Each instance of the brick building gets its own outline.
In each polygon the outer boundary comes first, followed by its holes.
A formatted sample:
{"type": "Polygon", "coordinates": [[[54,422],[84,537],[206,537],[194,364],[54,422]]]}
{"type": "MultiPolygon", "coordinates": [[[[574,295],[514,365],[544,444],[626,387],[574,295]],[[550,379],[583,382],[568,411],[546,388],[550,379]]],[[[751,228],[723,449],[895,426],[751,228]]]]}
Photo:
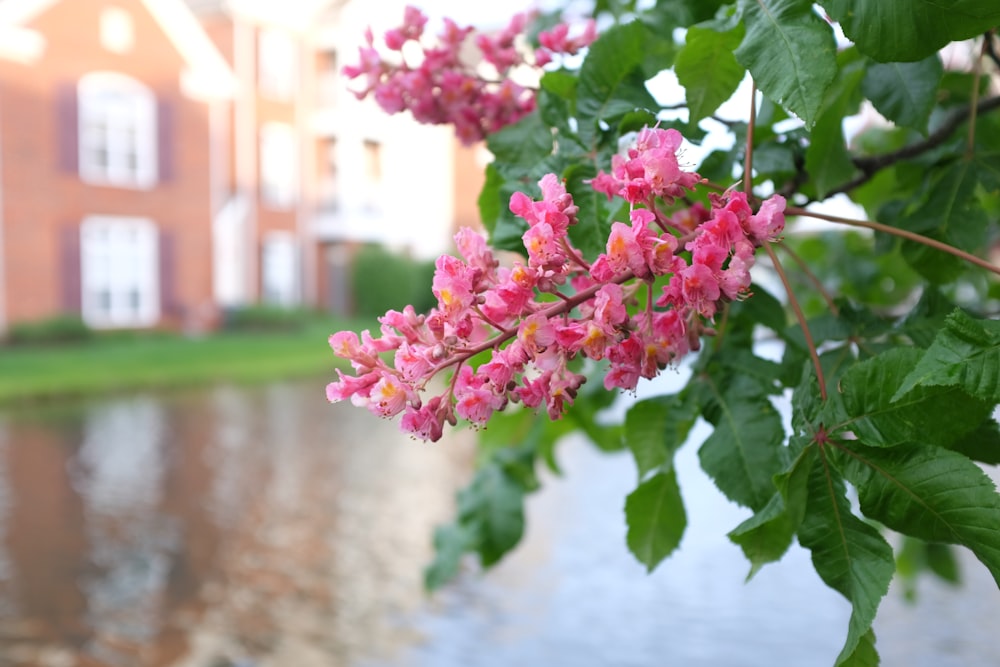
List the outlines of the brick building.
{"type": "Polygon", "coordinates": [[[209,161],[210,117],[235,90],[232,72],[181,0],[123,0],[112,3],[99,0],[5,0],[0,7],[0,325],[77,312],[94,327],[140,327],[179,324],[212,306],[210,221],[213,204],[209,161]]]}
{"type": "Polygon", "coordinates": [[[92,328],[207,328],[217,323],[221,310],[259,303],[347,309],[350,259],[359,242],[381,242],[422,257],[444,250],[456,225],[478,222],[474,204],[481,179],[475,152],[457,147],[449,129],[421,127],[404,117],[391,117],[348,94],[338,68],[355,55],[366,25],[374,21],[377,32],[402,16],[402,2],[386,1],[376,16],[362,1],[304,0],[284,3],[254,0],[0,0],[0,334],[14,323],[78,313],[92,328]]]}

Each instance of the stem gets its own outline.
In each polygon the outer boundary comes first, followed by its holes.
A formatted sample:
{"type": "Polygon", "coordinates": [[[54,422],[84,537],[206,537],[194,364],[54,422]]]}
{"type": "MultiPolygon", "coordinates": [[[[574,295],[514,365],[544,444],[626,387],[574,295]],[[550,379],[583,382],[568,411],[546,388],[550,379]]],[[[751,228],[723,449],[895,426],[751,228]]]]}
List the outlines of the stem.
{"type": "Polygon", "coordinates": [[[819,279],[810,269],[804,259],[789,247],[784,241],[777,243],[796,263],[823,298],[831,312],[835,315],[839,315],[839,310],[832,297],[819,279]]]}
{"type": "Polygon", "coordinates": [[[586,271],[589,272],[590,268],[589,264],[568,244],[564,236],[560,241],[561,246],[571,260],[586,271]]]}
{"type": "Polygon", "coordinates": [[[979,98],[979,90],[982,71],[982,62],[987,50],[987,44],[992,35],[988,34],[983,37],[983,43],[979,55],[975,60],[973,67],[974,76],[970,107],[969,125],[965,155],[966,159],[970,159],[974,155],[977,112],[977,106],[979,98]]]}
{"type": "Polygon", "coordinates": [[[827,396],[826,383],[816,347],[803,312],[793,291],[787,276],[775,252],[769,243],[765,243],[764,247],[785,288],[791,306],[802,329],[811,358],[816,372],[822,399],[826,402],[827,396]]]}
{"type": "Polygon", "coordinates": [[[998,68],[1000,68],[1000,54],[997,53],[994,43],[994,38],[996,34],[996,30],[995,28],[987,32],[985,36],[984,35],[985,42],[984,46],[986,53],[998,68]]]}
{"type": "Polygon", "coordinates": [[[828,191],[826,197],[831,197],[836,194],[847,192],[871,180],[879,171],[900,161],[916,157],[944,143],[960,125],[973,114],[983,114],[1000,108],[1000,96],[996,96],[980,100],[977,104],[959,109],[950,116],[933,132],[924,140],[904,147],[896,151],[875,156],[854,158],[853,163],[862,173],[856,177],[828,191]]]}
{"type": "Polygon", "coordinates": [[[805,216],[837,223],[870,229],[907,239],[950,254],[987,270],[1000,276],[1000,268],[976,256],[947,244],[919,234],[880,223],[872,221],[851,219],[809,211],[798,207],[787,207],[785,212],[789,215],[805,216]]]}
{"type": "Polygon", "coordinates": [[[753,141],[756,118],[756,86],[754,81],[752,81],[751,94],[751,101],[746,143],[744,167],[744,192],[749,196],[752,191],[752,172],[753,150],[753,141]]]}
{"type": "Polygon", "coordinates": [[[508,333],[508,330],[499,324],[495,322],[484,313],[481,310],[477,304],[473,308],[474,312],[487,324],[502,333],[508,333]]]}
{"type": "Polygon", "coordinates": [[[731,188],[706,180],[704,180],[699,183],[707,189],[721,193],[727,192],[731,188]]]}
{"type": "MultiPolygon", "coordinates": [[[[456,356],[436,366],[427,373],[427,377],[431,377],[448,367],[456,364],[460,365],[470,358],[484,351],[498,346],[515,336],[518,331],[517,327],[509,330],[503,330],[497,336],[488,339],[472,347],[459,351],[456,356]]],[[[599,290],[607,283],[592,286],[562,301],[556,302],[547,308],[537,311],[547,319],[560,314],[567,313],[576,307],[594,297],[599,290]]],[[[611,283],[620,284],[626,282],[636,277],[633,272],[629,271],[612,280],[611,283]]]]}

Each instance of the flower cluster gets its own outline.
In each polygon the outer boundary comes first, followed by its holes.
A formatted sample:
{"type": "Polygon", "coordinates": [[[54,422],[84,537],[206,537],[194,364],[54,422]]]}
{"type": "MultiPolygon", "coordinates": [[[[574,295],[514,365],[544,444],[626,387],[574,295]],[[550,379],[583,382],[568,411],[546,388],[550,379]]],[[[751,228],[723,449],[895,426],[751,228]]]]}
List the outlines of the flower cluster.
{"type": "Polygon", "coordinates": [[[521,66],[540,67],[552,61],[554,54],[574,54],[591,43],[596,37],[595,24],[589,21],[580,35],[569,37],[569,25],[560,24],[538,36],[541,46],[533,51],[523,47],[529,15],[517,13],[506,28],[494,35],[482,33],[472,36],[473,28],[459,26],[449,19],[444,19],[444,27],[433,46],[422,46],[427,17],[414,7],[406,7],[403,25],[385,32],[384,39],[385,47],[393,53],[387,60],[376,50],[372,33],[368,29],[366,36],[367,45],[360,48],[360,63],[344,67],[343,71],[349,78],[364,78],[363,86],[356,93],[360,99],[372,94],[380,106],[390,114],[409,109],[418,122],[430,124],[453,124],[460,139],[469,145],[506,126],[516,122],[535,108],[534,92],[516,82],[509,76],[513,70],[521,66]],[[409,64],[403,52],[411,44],[422,53],[416,66],[409,64]],[[467,41],[471,38],[478,50],[479,57],[470,60],[467,41]]]}
{"type": "Polygon", "coordinates": [[[455,424],[459,418],[484,426],[492,414],[513,402],[544,409],[555,420],[571,405],[584,378],[571,363],[581,357],[607,361],[605,388],[632,389],[699,345],[720,305],[748,295],[755,248],[780,236],[784,226],[784,199],[775,194],[754,213],[744,193],[731,191],[709,197],[710,209],[698,204],[668,217],[655,203],[670,202],[696,187],[701,178],[678,167],[676,153],[682,138],[675,130],[645,128],[626,157],[616,163],[611,176],[600,175],[591,187],[633,203],[628,222],[613,222],[604,252],[589,265],[569,239],[568,230],[577,222],[578,206],[554,173],[540,179],[541,200],[517,192],[510,199],[510,210],[529,225],[523,236],[526,258],[502,267],[481,235],[465,228],[454,237],[461,257],[443,256],[437,260],[432,288],[439,304],[427,314],[418,314],[410,307],[384,314],[379,337],[342,331],[329,338],[335,354],[350,361],[355,372],[327,385],[329,401],[350,400],[385,418],[403,413],[401,427],[419,438],[440,439],[445,423],[455,424]],[[440,395],[424,398],[430,380],[445,369],[454,369],[449,383],[440,395]],[[489,358],[475,367],[471,361],[480,354],[489,358]]]}

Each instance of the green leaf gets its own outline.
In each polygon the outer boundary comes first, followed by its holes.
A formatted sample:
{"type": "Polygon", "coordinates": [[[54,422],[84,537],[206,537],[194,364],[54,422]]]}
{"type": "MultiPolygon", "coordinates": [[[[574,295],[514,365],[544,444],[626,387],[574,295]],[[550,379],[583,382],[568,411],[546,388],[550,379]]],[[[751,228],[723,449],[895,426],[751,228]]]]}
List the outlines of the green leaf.
{"type": "Polygon", "coordinates": [[[710,398],[703,407],[703,414],[716,428],[699,450],[699,457],[702,467],[713,479],[718,487],[730,500],[759,511],[769,502],[775,491],[772,477],[785,468],[784,453],[781,447],[785,436],[780,416],[754,382],[738,377],[723,393],[711,378],[703,380],[710,398]]]}
{"type": "Polygon", "coordinates": [[[694,125],[703,118],[710,115],[735,92],[744,76],[745,68],[738,63],[733,53],[743,39],[742,29],[722,33],[692,25],[687,32],[685,44],[677,55],[675,69],[678,80],[685,89],[689,113],[689,124],[694,125]]]}
{"type": "Polygon", "coordinates": [[[923,233],[934,231],[942,235],[945,240],[962,249],[972,252],[982,247],[986,241],[987,216],[978,204],[975,193],[980,180],[976,161],[959,159],[940,171],[940,176],[929,185],[927,199],[899,221],[899,226],[914,232],[923,233]]]}
{"type": "Polygon", "coordinates": [[[927,560],[927,564],[930,570],[942,580],[954,584],[959,584],[961,578],[959,565],[953,550],[949,545],[936,543],[928,543],[926,546],[927,560]]]}
{"type": "Polygon", "coordinates": [[[835,83],[827,92],[822,110],[810,135],[810,143],[805,154],[805,166],[820,198],[824,198],[833,189],[846,183],[858,172],[852,161],[843,132],[843,121],[845,117],[856,113],[861,100],[859,92],[864,71],[857,62],[842,69],[835,83]]]}
{"type": "Polygon", "coordinates": [[[880,663],[880,659],[875,647],[876,639],[873,629],[869,629],[860,639],[856,647],[852,653],[839,662],[840,667],[877,667],[880,663]]]}
{"type": "Polygon", "coordinates": [[[485,180],[477,201],[481,220],[483,224],[491,235],[501,214],[500,189],[503,179],[493,163],[487,165],[485,173],[485,180]]]}
{"type": "Polygon", "coordinates": [[[860,643],[866,642],[881,599],[885,596],[894,572],[893,550],[877,530],[851,513],[850,504],[846,498],[843,481],[830,466],[830,462],[821,454],[820,460],[813,466],[808,485],[808,498],[805,515],[798,534],[800,543],[812,552],[812,560],[817,572],[826,584],[843,595],[852,603],[852,612],[848,628],[848,637],[836,664],[851,664],[860,643]]]}
{"type": "Polygon", "coordinates": [[[591,163],[578,163],[570,166],[563,174],[567,192],[571,194],[579,210],[577,214],[578,223],[569,228],[570,239],[575,247],[580,250],[585,258],[593,260],[605,250],[611,225],[608,219],[606,196],[593,189],[588,181],[596,176],[596,170],[591,163]]]}
{"type": "Polygon", "coordinates": [[[454,523],[443,526],[439,526],[434,530],[433,542],[435,553],[434,561],[425,568],[424,575],[424,583],[427,590],[432,591],[437,590],[454,578],[458,573],[462,555],[473,547],[474,539],[467,528],[458,523],[454,523]]]}
{"type": "Polygon", "coordinates": [[[836,74],[836,45],[831,27],[814,12],[811,0],[740,0],[746,32],[743,41],[735,53],[737,60],[752,74],[757,85],[763,93],[802,119],[810,129],[815,123],[825,92],[836,74]]]}
{"type": "Polygon", "coordinates": [[[539,486],[534,470],[534,453],[544,459],[549,468],[556,474],[560,473],[555,457],[555,446],[559,438],[575,430],[575,424],[570,420],[540,420],[532,409],[507,409],[492,415],[488,427],[479,432],[479,457],[486,464],[491,458],[509,474],[520,482],[527,491],[535,490],[539,486]]]}
{"type": "Polygon", "coordinates": [[[942,76],[943,70],[939,56],[935,53],[929,57],[915,62],[868,63],[861,86],[864,94],[884,117],[898,126],[908,127],[926,135],[928,123],[942,76]]]}
{"type": "Polygon", "coordinates": [[[516,165],[533,166],[551,154],[553,149],[552,129],[542,120],[540,113],[535,112],[487,137],[487,146],[498,162],[512,166],[516,165]]]}
{"type": "Polygon", "coordinates": [[[577,112],[580,120],[579,133],[587,142],[594,138],[600,121],[610,122],[612,118],[638,108],[657,109],[658,105],[646,88],[640,68],[645,56],[645,45],[648,35],[647,28],[639,22],[632,22],[627,24],[614,26],[601,35],[590,47],[581,67],[577,92],[577,112]]]}
{"type": "Polygon", "coordinates": [[[790,547],[795,531],[785,507],[785,503],[780,494],[776,493],[764,508],[740,524],[727,535],[731,541],[741,547],[744,554],[751,564],[751,569],[747,576],[748,582],[765,564],[780,560],[790,547]]]}
{"type": "Polygon", "coordinates": [[[475,547],[479,554],[483,566],[488,567],[496,563],[519,542],[524,530],[523,501],[526,489],[499,466],[494,464],[485,467],[478,471],[472,483],[458,493],[459,522],[470,528],[475,536],[475,547]]]}
{"type": "Polygon", "coordinates": [[[946,318],[944,328],[940,331],[927,351],[912,370],[903,380],[892,400],[897,400],[916,387],[945,386],[956,386],[972,396],[987,401],[1000,402],[1000,322],[988,320],[976,320],[958,309],[946,318]]]}
{"type": "Polygon", "coordinates": [[[989,570],[1000,586],[1000,497],[992,480],[974,463],[962,455],[940,447],[916,446],[886,450],[865,447],[853,442],[842,443],[841,451],[844,473],[857,489],[862,512],[892,529],[927,541],[963,545],[970,549],[989,570]]]}
{"type": "Polygon", "coordinates": [[[711,19],[722,5],[726,4],[726,0],[657,0],[654,8],[648,12],[650,17],[656,17],[656,21],[648,19],[650,23],[660,29],[666,28],[671,30],[678,27],[685,27],[711,19]]]}
{"type": "Polygon", "coordinates": [[[964,435],[948,447],[950,449],[979,462],[994,465],[1000,464],[1000,426],[994,419],[989,418],[972,431],[964,435]]]}
{"type": "Polygon", "coordinates": [[[916,442],[945,446],[980,424],[991,410],[991,405],[972,398],[958,388],[934,386],[915,387],[899,400],[895,400],[895,395],[905,378],[917,364],[923,352],[910,348],[898,348],[857,364],[845,373],[840,382],[840,396],[845,414],[843,420],[831,420],[831,433],[850,429],[865,445],[887,447],[916,442]]]}
{"type": "Polygon", "coordinates": [[[651,398],[637,402],[629,409],[625,419],[625,442],[634,455],[640,479],[649,472],[657,469],[668,470],[672,468],[673,455],[685,442],[690,431],[698,416],[697,406],[682,395],[671,395],[651,398]]]}
{"type": "Polygon", "coordinates": [[[963,40],[985,32],[1000,23],[1000,7],[995,2],[979,0],[825,0],[822,4],[833,19],[839,22],[846,36],[853,41],[862,52],[881,62],[920,60],[934,53],[951,41],[963,40]]]}
{"type": "Polygon", "coordinates": [[[765,564],[779,560],[787,550],[804,517],[807,502],[808,482],[816,456],[816,448],[808,447],[802,451],[788,471],[774,477],[774,483],[778,490],[765,507],[728,534],[729,539],[740,546],[752,566],[746,580],[753,577],[765,564]]]}
{"type": "Polygon", "coordinates": [[[929,287],[924,289],[918,302],[898,326],[898,330],[910,338],[917,347],[926,348],[930,346],[943,326],[947,316],[956,309],[955,304],[942,294],[940,290],[929,287]]]}
{"type": "Polygon", "coordinates": [[[511,195],[522,186],[519,182],[506,178],[495,162],[487,165],[484,183],[478,199],[478,203],[481,219],[490,236],[490,242],[493,248],[518,252],[524,252],[522,236],[527,227],[526,223],[510,212],[508,203],[511,195]]]}
{"type": "Polygon", "coordinates": [[[650,572],[679,545],[686,526],[686,516],[676,477],[675,471],[671,470],[656,475],[644,482],[628,496],[625,506],[626,522],[628,526],[627,539],[628,547],[639,561],[645,565],[650,572]]]}

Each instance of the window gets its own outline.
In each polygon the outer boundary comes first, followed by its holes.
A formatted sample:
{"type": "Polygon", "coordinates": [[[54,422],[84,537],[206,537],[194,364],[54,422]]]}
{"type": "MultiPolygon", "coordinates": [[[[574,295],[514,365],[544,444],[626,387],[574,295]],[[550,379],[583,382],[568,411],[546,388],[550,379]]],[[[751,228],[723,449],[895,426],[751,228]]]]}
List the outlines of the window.
{"type": "Polygon", "coordinates": [[[317,168],[318,206],[320,210],[330,211],[336,210],[338,206],[336,144],[336,138],[321,138],[318,142],[317,156],[318,160],[317,168]]]}
{"type": "Polygon", "coordinates": [[[363,145],[364,159],[364,205],[370,209],[378,209],[380,205],[382,177],[382,154],[380,142],[372,140],[365,140],[363,145]]]}
{"type": "Polygon", "coordinates": [[[265,238],[262,250],[262,296],[266,303],[287,307],[296,304],[298,300],[297,279],[297,254],[294,236],[289,232],[271,232],[265,238]]]}
{"type": "Polygon", "coordinates": [[[334,105],[337,100],[340,87],[344,84],[338,61],[337,51],[332,50],[318,53],[319,87],[319,103],[327,105],[334,105]]]}
{"type": "Polygon", "coordinates": [[[259,35],[258,50],[258,85],[262,94],[278,100],[289,100],[293,98],[297,82],[297,62],[296,43],[289,33],[273,29],[262,29],[259,35]]]}
{"type": "Polygon", "coordinates": [[[284,123],[266,123],[260,129],[260,164],[261,196],[264,203],[273,208],[290,208],[295,204],[297,193],[298,168],[295,131],[292,126],[284,123]]]}
{"type": "Polygon", "coordinates": [[[112,73],[96,73],[85,76],[78,85],[79,173],[85,181],[96,184],[141,188],[151,187],[157,178],[156,113],[155,98],[150,90],[140,83],[126,76],[112,73]]]}
{"type": "Polygon", "coordinates": [[[149,219],[102,216],[92,216],[85,219],[81,227],[81,304],[83,318],[88,325],[98,328],[151,326],[160,318],[159,290],[158,231],[149,219]]]}

